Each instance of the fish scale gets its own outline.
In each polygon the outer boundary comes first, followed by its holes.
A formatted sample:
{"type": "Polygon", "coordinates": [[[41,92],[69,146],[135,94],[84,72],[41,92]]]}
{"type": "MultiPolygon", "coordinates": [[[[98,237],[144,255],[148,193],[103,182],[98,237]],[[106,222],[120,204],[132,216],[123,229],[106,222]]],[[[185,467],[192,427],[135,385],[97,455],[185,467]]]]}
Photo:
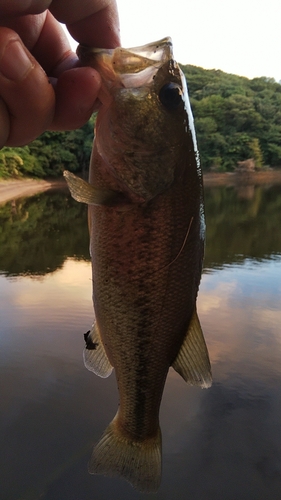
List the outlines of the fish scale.
{"type": "Polygon", "coordinates": [[[84,356],[86,367],[102,377],[108,376],[114,367],[119,393],[119,407],[115,417],[94,449],[89,465],[90,473],[122,476],[140,491],[156,491],[161,481],[161,433],[159,425],[159,408],[168,371],[171,365],[190,384],[209,387],[211,383],[211,373],[208,353],[196,311],[196,300],[201,276],[205,229],[202,178],[192,118],[183,74],[173,58],[170,38],[135,49],[98,50],[79,47],[80,59],[94,67],[101,73],[102,83],[100,98],[102,105],[97,117],[94,146],[90,169],[89,184],[75,178],[69,173],[65,174],[73,197],[89,204],[89,225],[93,278],[93,299],[95,314],[95,323],[86,341],[84,356]]]}

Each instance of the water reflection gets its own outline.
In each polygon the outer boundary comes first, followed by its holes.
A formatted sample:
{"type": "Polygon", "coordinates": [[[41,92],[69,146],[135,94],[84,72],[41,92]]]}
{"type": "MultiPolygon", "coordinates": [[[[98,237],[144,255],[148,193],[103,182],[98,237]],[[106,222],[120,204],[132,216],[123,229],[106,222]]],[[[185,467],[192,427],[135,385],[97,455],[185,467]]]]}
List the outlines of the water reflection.
{"type": "Polygon", "coordinates": [[[85,205],[76,203],[69,195],[63,191],[40,193],[33,197],[15,200],[0,206],[0,270],[8,275],[31,274],[43,274],[54,271],[61,266],[67,256],[85,259],[89,258],[87,226],[87,209],[85,205]]]}
{"type": "MultiPolygon", "coordinates": [[[[85,209],[63,195],[45,193],[34,198],[18,201],[15,207],[6,204],[1,212],[0,279],[0,372],[1,376],[0,399],[0,470],[1,498],[8,500],[112,500],[135,500],[145,498],[121,480],[88,475],[87,468],[91,448],[115,413],[117,402],[117,394],[114,377],[102,380],[86,370],[82,363],[83,334],[92,322],[91,278],[85,209]],[[64,220],[69,230],[64,230],[64,220]]],[[[281,488],[281,248],[280,220],[281,189],[257,187],[252,198],[239,198],[234,188],[214,188],[206,190],[208,233],[205,268],[199,295],[198,308],[212,363],[214,384],[208,391],[188,387],[174,371],[170,371],[164,394],[160,416],[163,438],[163,469],[162,484],[158,493],[145,496],[163,500],[279,500],[281,488]]]]}
{"type": "Polygon", "coordinates": [[[238,197],[240,191],[232,187],[205,188],[205,194],[207,229],[207,244],[205,260],[205,267],[210,268],[233,263],[242,262],[249,257],[260,260],[281,253],[281,185],[273,186],[256,186],[252,198],[238,197]]]}

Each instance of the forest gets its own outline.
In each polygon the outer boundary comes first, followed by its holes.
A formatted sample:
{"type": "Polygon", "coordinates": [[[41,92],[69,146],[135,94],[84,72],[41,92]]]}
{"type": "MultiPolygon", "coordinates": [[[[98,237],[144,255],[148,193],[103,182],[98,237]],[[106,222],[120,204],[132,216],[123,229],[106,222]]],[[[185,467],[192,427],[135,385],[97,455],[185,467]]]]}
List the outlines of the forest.
{"type": "MultiPolygon", "coordinates": [[[[233,171],[239,162],[253,157],[256,169],[264,169],[281,166],[281,85],[271,78],[261,77],[250,79],[216,70],[209,70],[190,65],[181,66],[187,79],[190,99],[195,121],[198,143],[203,170],[233,171]]],[[[95,115],[79,130],[65,132],[46,132],[30,144],[17,148],[4,147],[0,152],[0,178],[29,176],[40,178],[60,177],[64,169],[85,173],[88,168],[92,144],[95,115]]]]}
{"type": "Polygon", "coordinates": [[[237,162],[253,158],[257,169],[272,167],[281,167],[281,85],[271,78],[263,77],[251,79],[222,72],[218,70],[206,70],[202,68],[188,65],[182,67],[187,79],[191,103],[193,111],[201,160],[203,169],[207,170],[213,167],[221,171],[231,171],[237,166],[237,162]]]}

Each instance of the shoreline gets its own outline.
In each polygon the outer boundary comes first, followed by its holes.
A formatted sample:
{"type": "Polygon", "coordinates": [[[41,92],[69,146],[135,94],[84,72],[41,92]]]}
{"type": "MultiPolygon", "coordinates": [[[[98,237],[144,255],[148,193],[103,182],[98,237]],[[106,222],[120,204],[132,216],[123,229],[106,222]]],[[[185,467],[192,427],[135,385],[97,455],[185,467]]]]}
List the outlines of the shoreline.
{"type": "MultiPolygon", "coordinates": [[[[19,180],[15,179],[0,180],[0,204],[2,204],[23,197],[27,197],[52,189],[62,189],[67,188],[66,181],[62,178],[54,180],[41,180],[24,178],[19,180]]],[[[249,185],[272,184],[281,184],[281,170],[246,173],[241,174],[233,173],[208,173],[203,174],[204,187],[226,186],[249,185]]]]}
{"type": "Polygon", "coordinates": [[[215,173],[211,172],[203,173],[203,181],[205,187],[226,186],[249,185],[274,184],[281,184],[281,169],[279,170],[271,170],[259,172],[251,172],[237,173],[233,172],[219,173],[215,173]]]}
{"type": "Polygon", "coordinates": [[[23,178],[24,179],[14,179],[0,180],[0,204],[4,204],[9,201],[17,199],[23,197],[28,197],[36,194],[42,192],[52,189],[62,189],[67,187],[65,180],[61,178],[54,180],[43,180],[23,178]]]}

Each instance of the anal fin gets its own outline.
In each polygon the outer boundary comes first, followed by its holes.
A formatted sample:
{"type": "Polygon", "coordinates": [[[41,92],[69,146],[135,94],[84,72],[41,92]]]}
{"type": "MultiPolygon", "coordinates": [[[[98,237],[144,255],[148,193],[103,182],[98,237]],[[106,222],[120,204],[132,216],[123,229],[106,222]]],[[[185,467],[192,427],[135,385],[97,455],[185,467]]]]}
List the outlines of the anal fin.
{"type": "Polygon", "coordinates": [[[196,308],[195,308],[185,337],[182,345],[175,360],[172,365],[175,370],[181,375],[186,382],[192,385],[198,385],[205,389],[212,385],[212,378],[211,369],[207,347],[205,341],[197,313],[196,308]]]}
{"type": "Polygon", "coordinates": [[[88,332],[84,335],[86,343],[83,353],[84,364],[88,370],[93,371],[97,375],[103,378],[107,378],[112,372],[113,368],[108,358],[103,345],[98,328],[97,323],[95,323],[92,328],[92,330],[88,332]]]}

